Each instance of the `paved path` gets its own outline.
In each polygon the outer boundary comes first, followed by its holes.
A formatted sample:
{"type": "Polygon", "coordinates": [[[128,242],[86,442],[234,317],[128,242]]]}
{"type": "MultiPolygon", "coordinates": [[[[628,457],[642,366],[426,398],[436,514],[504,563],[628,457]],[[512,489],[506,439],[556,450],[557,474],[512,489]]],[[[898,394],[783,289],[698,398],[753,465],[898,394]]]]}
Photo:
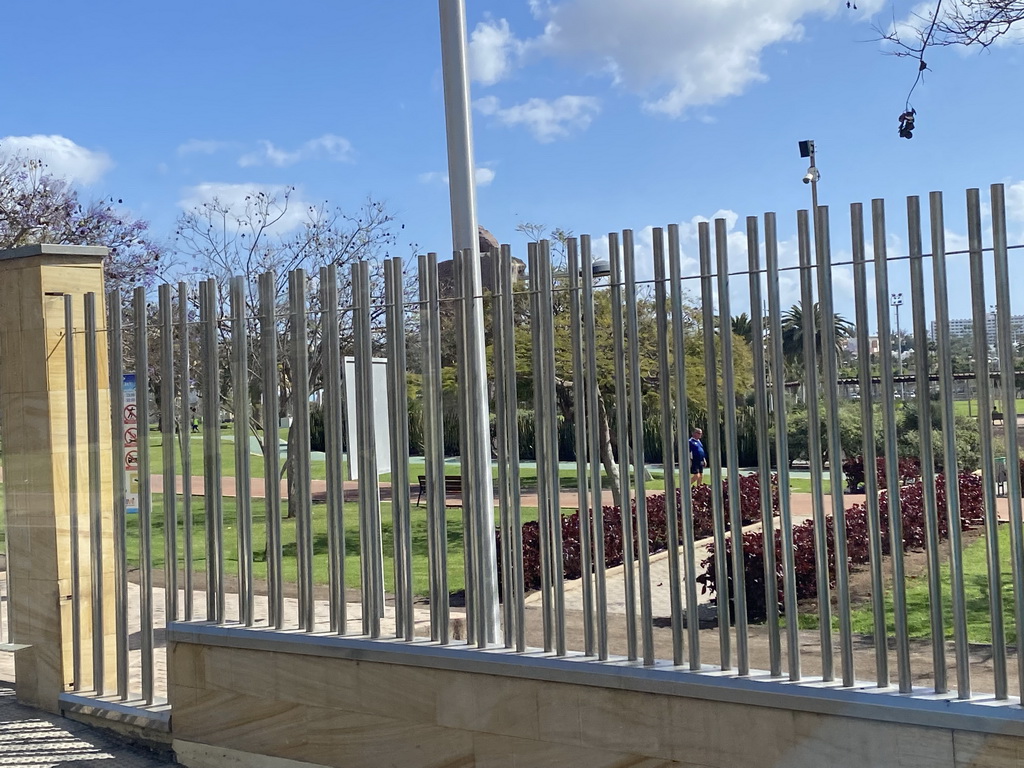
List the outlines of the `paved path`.
{"type": "Polygon", "coordinates": [[[74,721],[17,704],[12,688],[0,686],[0,766],[23,768],[167,768],[177,765],[174,761],[121,741],[111,735],[74,721]]]}

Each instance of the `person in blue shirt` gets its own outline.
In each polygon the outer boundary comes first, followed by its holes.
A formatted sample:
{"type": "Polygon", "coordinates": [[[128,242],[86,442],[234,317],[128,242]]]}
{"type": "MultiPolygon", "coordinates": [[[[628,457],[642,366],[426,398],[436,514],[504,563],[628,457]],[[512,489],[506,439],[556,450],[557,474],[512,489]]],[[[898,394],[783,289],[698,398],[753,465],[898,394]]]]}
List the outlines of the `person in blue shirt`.
{"type": "Polygon", "coordinates": [[[703,434],[701,429],[695,428],[692,432],[689,441],[690,463],[691,485],[698,485],[702,483],[703,471],[707,464],[707,455],[701,440],[703,434]]]}

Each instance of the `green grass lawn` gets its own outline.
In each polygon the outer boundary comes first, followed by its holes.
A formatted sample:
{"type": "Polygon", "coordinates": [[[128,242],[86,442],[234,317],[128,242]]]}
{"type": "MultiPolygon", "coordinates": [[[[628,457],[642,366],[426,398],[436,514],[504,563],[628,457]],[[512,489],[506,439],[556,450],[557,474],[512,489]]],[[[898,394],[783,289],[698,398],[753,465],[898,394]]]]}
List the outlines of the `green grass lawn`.
{"type": "MultiPolygon", "coordinates": [[[[986,541],[980,537],[964,549],[963,560],[968,637],[970,643],[989,644],[992,640],[987,569],[986,541]]],[[[926,573],[907,579],[906,589],[907,595],[908,634],[911,638],[926,639],[931,637],[930,616],[929,612],[931,604],[926,573]]],[[[1006,641],[1011,644],[1016,642],[1012,588],[1009,587],[1011,575],[1009,525],[1001,525],[998,532],[1001,576],[1003,585],[1002,600],[1006,641]]],[[[941,566],[942,604],[946,639],[953,639],[949,566],[945,564],[941,566]]],[[[851,611],[852,631],[861,634],[872,634],[874,630],[872,610],[869,605],[851,611]]],[[[890,636],[894,634],[892,593],[890,589],[884,597],[887,620],[887,631],[890,636]]],[[[815,629],[818,625],[816,613],[800,613],[799,626],[805,629],[815,629]]],[[[834,620],[834,629],[838,631],[838,620],[834,620]]]]}
{"type": "MultiPolygon", "coordinates": [[[[963,562],[968,635],[969,642],[987,644],[992,640],[989,602],[986,544],[984,537],[979,537],[964,550],[963,562]]],[[[930,601],[926,574],[907,580],[908,630],[911,638],[926,638],[931,636],[929,617],[930,601]]],[[[1010,581],[1011,577],[1009,525],[1001,525],[998,531],[1000,566],[1003,586],[1002,602],[1007,643],[1016,643],[1016,636],[1013,614],[1013,595],[1010,581]]],[[[941,567],[943,613],[946,639],[952,639],[952,610],[948,564],[941,567]]],[[[872,633],[873,622],[870,608],[855,610],[852,615],[854,631],[860,633],[872,633]]],[[[893,634],[891,591],[885,595],[886,612],[890,616],[888,631],[893,634]]]]}
{"type": "MultiPolygon", "coordinates": [[[[413,506],[411,516],[411,534],[413,561],[413,588],[417,595],[429,594],[429,586],[426,508],[413,506]]],[[[463,529],[461,508],[449,508],[447,519],[449,590],[456,591],[464,587],[463,529]]],[[[355,502],[344,505],[345,581],[347,587],[356,588],[360,585],[358,509],[355,502]]],[[[328,584],[328,526],[326,504],[313,504],[314,582],[320,584],[328,584]]],[[[253,499],[253,574],[256,579],[266,579],[267,572],[265,504],[262,499],[253,499]]],[[[236,500],[225,497],[223,542],[226,574],[238,574],[238,533],[236,500]]],[[[204,499],[195,497],[192,506],[193,567],[198,571],[206,570],[206,513],[204,499]]],[[[297,574],[296,519],[283,518],[282,523],[283,577],[286,582],[295,582],[297,574]]],[[[394,563],[393,558],[394,535],[391,504],[381,503],[381,521],[386,589],[393,590],[394,563]]],[[[155,495],[151,517],[152,535],[152,561],[154,569],[164,567],[165,518],[162,495],[155,495]]],[[[137,515],[130,515],[127,522],[127,552],[130,565],[137,565],[139,556],[139,524],[137,515]]],[[[179,567],[183,567],[184,529],[180,496],[177,505],[179,567]]],[[[537,508],[523,508],[523,522],[537,519],[537,508]]]]}
{"type": "MultiPolygon", "coordinates": [[[[790,478],[789,485],[792,493],[811,493],[812,489],[812,482],[810,478],[790,478]]],[[[827,474],[823,477],[822,484],[822,492],[828,495],[831,491],[831,481],[827,474]]]]}
{"type": "MultiPolygon", "coordinates": [[[[956,415],[971,416],[978,417],[979,405],[977,400],[956,400],[954,403],[954,412],[956,415]]],[[[1016,399],[1016,408],[1018,415],[1024,414],[1024,399],[1016,399]]],[[[1001,412],[1003,410],[1002,401],[994,401],[1001,412]]]]}
{"type": "MultiPolygon", "coordinates": [[[[220,433],[222,477],[236,477],[236,468],[234,432],[232,428],[221,428],[220,433]]],[[[163,437],[161,433],[150,431],[150,474],[161,474],[163,470],[163,437]]],[[[192,475],[203,476],[203,432],[190,434],[190,455],[192,475]]],[[[526,492],[535,492],[537,488],[537,469],[531,465],[520,468],[520,488],[526,492]]],[[[560,469],[559,473],[561,489],[568,491],[577,489],[577,473],[575,469],[560,469]]],[[[250,475],[255,478],[263,478],[265,470],[263,456],[250,454],[250,475]]],[[[313,480],[326,480],[326,464],[323,459],[314,458],[311,462],[311,476],[313,480]]],[[[414,456],[409,466],[410,483],[415,484],[418,476],[424,472],[422,458],[414,456]]],[[[651,490],[664,490],[664,481],[661,470],[653,471],[654,479],[646,481],[646,489],[651,490]]],[[[461,472],[459,464],[448,464],[445,472],[449,475],[457,475],[461,472]]],[[[175,438],[175,467],[180,474],[180,449],[175,438]]],[[[382,482],[391,482],[391,473],[383,473],[380,478],[382,482]]],[[[602,487],[610,487],[607,478],[602,474],[602,487]]],[[[493,480],[498,480],[498,470],[495,466],[492,471],[493,480]]],[[[287,430],[281,430],[281,440],[285,435],[287,430]]]]}

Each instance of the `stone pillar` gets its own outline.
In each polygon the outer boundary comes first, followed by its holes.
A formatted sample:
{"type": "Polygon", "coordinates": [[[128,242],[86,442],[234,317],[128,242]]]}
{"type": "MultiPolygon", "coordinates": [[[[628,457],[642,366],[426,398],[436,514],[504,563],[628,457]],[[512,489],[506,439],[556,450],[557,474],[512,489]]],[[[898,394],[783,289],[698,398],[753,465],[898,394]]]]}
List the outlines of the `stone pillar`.
{"type": "MultiPolygon", "coordinates": [[[[104,662],[103,687],[108,694],[115,689],[114,567],[112,525],[111,428],[103,267],[107,248],[87,246],[58,246],[41,244],[0,251],[0,427],[6,511],[10,630],[11,642],[29,646],[15,652],[16,691],[19,701],[53,712],[59,711],[58,696],[73,687],[72,581],[69,500],[67,378],[65,339],[64,295],[73,295],[75,332],[84,332],[84,294],[94,292],[97,298],[101,473],[104,662]]],[[[85,333],[75,338],[75,377],[79,500],[78,504],[81,614],[82,690],[95,689],[93,677],[88,439],[86,409],[85,333]]]]}

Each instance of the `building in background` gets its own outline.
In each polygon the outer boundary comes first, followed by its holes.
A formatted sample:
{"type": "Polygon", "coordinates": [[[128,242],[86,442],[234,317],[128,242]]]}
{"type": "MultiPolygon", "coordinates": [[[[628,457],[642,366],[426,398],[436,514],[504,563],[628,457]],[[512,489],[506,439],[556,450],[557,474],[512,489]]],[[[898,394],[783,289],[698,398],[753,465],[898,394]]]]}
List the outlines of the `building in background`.
{"type": "MultiPolygon", "coordinates": [[[[949,323],[949,333],[950,337],[967,336],[973,334],[973,319],[969,318],[951,319],[949,323]]],[[[1024,340],[1024,315],[1014,315],[1010,317],[1013,343],[1017,344],[1024,340]]],[[[996,315],[993,311],[986,315],[986,326],[987,336],[990,344],[994,344],[996,339],[996,315]]],[[[937,338],[937,322],[931,321],[931,339],[937,338]]]]}

